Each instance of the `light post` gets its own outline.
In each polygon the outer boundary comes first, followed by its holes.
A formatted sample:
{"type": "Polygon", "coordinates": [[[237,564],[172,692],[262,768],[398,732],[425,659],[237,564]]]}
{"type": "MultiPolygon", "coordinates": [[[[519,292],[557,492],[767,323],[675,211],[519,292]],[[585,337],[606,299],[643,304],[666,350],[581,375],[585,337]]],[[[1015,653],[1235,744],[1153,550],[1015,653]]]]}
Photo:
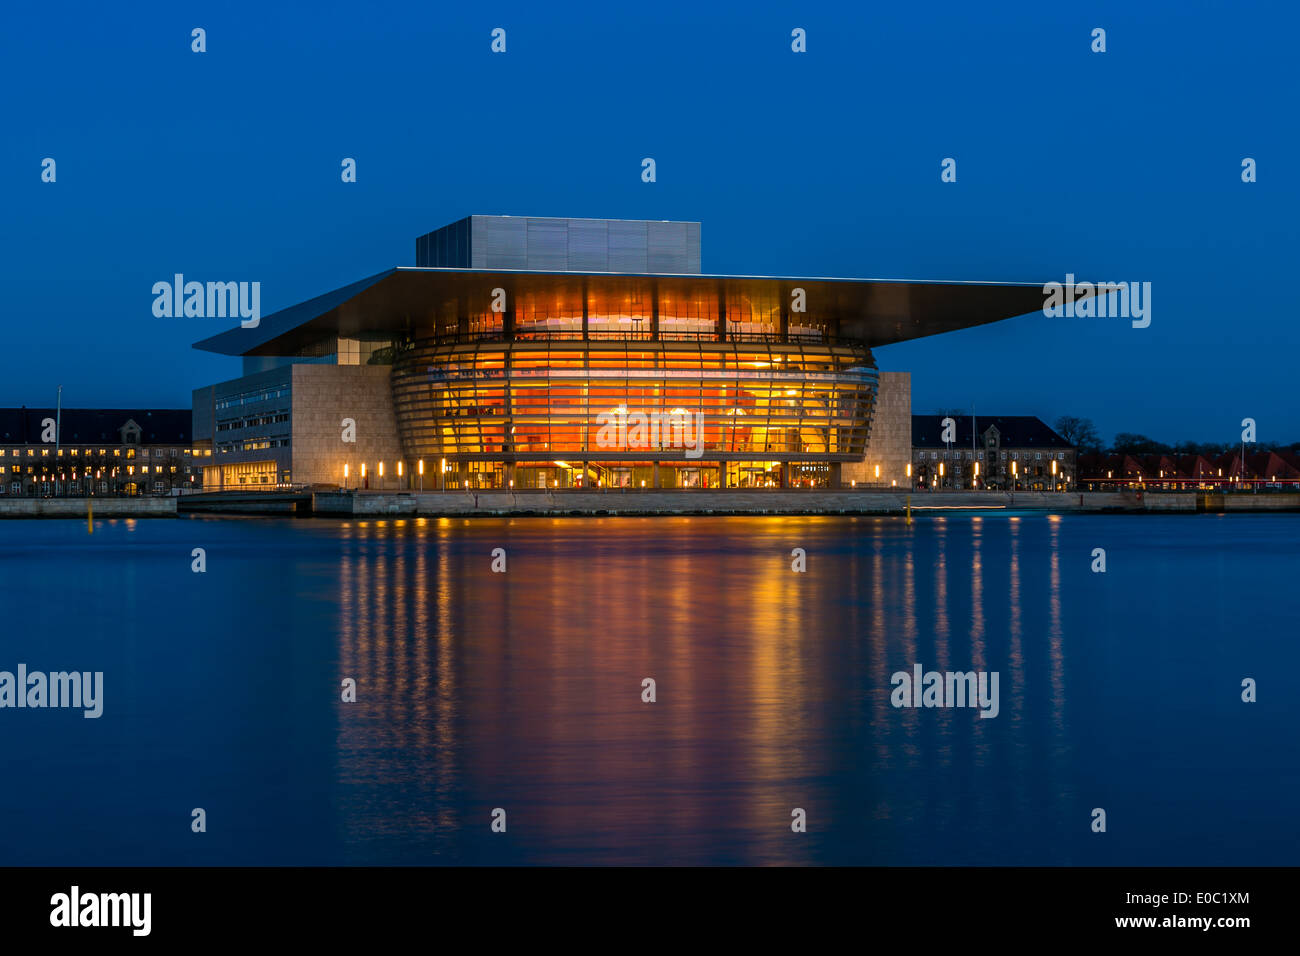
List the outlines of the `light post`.
{"type": "Polygon", "coordinates": [[[421,458],[418,462],[419,484],[419,490],[422,491],[424,468],[424,462],[421,458]]]}

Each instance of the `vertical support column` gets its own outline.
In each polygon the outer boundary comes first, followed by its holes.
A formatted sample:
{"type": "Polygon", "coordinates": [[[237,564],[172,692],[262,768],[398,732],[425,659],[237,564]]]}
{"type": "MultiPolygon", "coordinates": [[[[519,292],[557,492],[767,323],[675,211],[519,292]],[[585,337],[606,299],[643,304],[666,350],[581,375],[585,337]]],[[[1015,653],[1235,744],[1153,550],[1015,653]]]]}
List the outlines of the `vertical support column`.
{"type": "Polygon", "coordinates": [[[659,319],[659,285],[657,279],[652,279],[651,284],[651,340],[656,342],[660,340],[659,319]]]}
{"type": "Polygon", "coordinates": [[[723,342],[727,341],[727,306],[725,282],[720,280],[717,285],[716,291],[718,316],[716,334],[716,341],[723,342]]]}
{"type": "Polygon", "coordinates": [[[588,279],[584,276],[582,280],[582,339],[589,342],[589,292],[588,279]]]}
{"type": "MultiPolygon", "coordinates": [[[[512,429],[513,423],[512,385],[513,375],[513,347],[516,311],[516,285],[512,282],[507,282],[502,285],[506,292],[506,307],[503,317],[503,390],[504,432],[503,447],[513,456],[516,450],[512,429]]],[[[508,466],[508,471],[513,472],[513,466],[508,466]]]]}
{"type": "Polygon", "coordinates": [[[789,341],[788,332],[789,324],[791,287],[783,283],[780,287],[779,323],[778,328],[778,341],[784,343],[789,341]]]}
{"type": "Polygon", "coordinates": [[[516,291],[514,282],[507,282],[503,286],[506,292],[506,308],[503,314],[503,330],[504,338],[508,341],[513,341],[516,311],[515,296],[516,291]]]}
{"type": "Polygon", "coordinates": [[[652,487],[656,489],[660,488],[660,469],[659,462],[655,461],[653,464],[653,476],[652,487]]]}

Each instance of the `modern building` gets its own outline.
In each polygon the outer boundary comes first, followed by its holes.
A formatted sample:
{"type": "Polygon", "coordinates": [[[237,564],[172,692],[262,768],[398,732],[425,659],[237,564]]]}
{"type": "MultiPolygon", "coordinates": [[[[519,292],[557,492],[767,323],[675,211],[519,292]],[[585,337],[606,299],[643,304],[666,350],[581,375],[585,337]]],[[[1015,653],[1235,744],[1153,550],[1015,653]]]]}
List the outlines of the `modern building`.
{"type": "Polygon", "coordinates": [[[1071,490],[1076,484],[1076,448],[1035,416],[952,416],[936,415],[912,415],[912,485],[918,488],[933,489],[1071,490]]]}
{"type": "Polygon", "coordinates": [[[1153,454],[1097,453],[1081,456],[1079,464],[1079,486],[1087,490],[1108,491],[1131,489],[1146,489],[1162,491],[1219,491],[1236,489],[1267,490],[1300,490],[1300,457],[1293,448],[1280,448],[1248,452],[1243,456],[1240,447],[1215,454],[1153,454]]]}
{"type": "Polygon", "coordinates": [[[194,430],[215,447],[204,485],[209,489],[292,483],[355,488],[686,488],[904,486],[911,457],[909,376],[879,372],[874,349],[1036,311],[1043,305],[1042,284],[900,281],[701,274],[700,223],[472,216],[416,239],[416,267],[396,267],[197,343],[196,348],[242,358],[243,376],[194,391],[194,430]]]}
{"type": "Polygon", "coordinates": [[[203,464],[210,460],[211,448],[193,439],[190,409],[138,410],[128,409],[25,408],[0,409],[0,494],[11,496],[160,495],[195,489],[201,485],[203,464]]]}

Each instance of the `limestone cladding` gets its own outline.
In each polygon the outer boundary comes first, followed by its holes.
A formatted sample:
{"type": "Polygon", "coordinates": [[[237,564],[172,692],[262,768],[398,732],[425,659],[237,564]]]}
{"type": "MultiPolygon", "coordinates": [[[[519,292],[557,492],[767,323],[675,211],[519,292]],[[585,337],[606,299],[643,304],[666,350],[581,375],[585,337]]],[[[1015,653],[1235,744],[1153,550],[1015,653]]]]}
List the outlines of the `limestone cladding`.
{"type": "Polygon", "coordinates": [[[846,463],[841,468],[841,482],[844,487],[856,482],[857,486],[907,488],[910,484],[906,472],[912,453],[912,428],[909,372],[880,372],[876,405],[870,428],[865,457],[862,462],[846,463]],[[876,465],[881,473],[876,477],[876,465]]]}
{"type": "MultiPolygon", "coordinates": [[[[348,487],[361,487],[361,465],[365,463],[369,487],[377,489],[379,465],[382,461],[387,487],[396,487],[397,464],[402,455],[396,427],[390,381],[391,367],[382,365],[347,366],[304,364],[292,366],[292,481],[344,486],[343,465],[349,465],[348,487]],[[355,422],[355,442],[345,442],[345,418],[355,422]]],[[[413,463],[405,463],[408,474],[413,463]]]]}

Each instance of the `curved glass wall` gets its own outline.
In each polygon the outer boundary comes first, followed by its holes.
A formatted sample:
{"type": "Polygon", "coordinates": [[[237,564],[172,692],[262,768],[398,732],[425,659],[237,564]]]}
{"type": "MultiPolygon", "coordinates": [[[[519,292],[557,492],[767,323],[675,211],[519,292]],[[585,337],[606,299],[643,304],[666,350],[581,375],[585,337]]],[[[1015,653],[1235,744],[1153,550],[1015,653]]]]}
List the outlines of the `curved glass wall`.
{"type": "MultiPolygon", "coordinates": [[[[594,339],[529,338],[522,328],[516,339],[463,342],[429,339],[398,347],[394,358],[393,388],[396,417],[405,455],[413,459],[494,460],[512,462],[556,460],[710,462],[742,461],[819,462],[858,460],[864,455],[877,379],[875,363],[866,347],[850,343],[838,344],[793,334],[784,342],[712,341],[686,331],[692,322],[715,322],[701,303],[704,315],[675,314],[681,326],[659,340],[639,340],[635,313],[603,312],[604,318],[634,327],[630,333],[612,341],[594,339]]],[[[770,323],[772,313],[759,309],[739,313],[734,325],[743,340],[770,323]]],[[[682,477],[684,483],[710,481],[708,471],[682,477]]],[[[530,315],[521,306],[520,321],[530,315]]]]}

